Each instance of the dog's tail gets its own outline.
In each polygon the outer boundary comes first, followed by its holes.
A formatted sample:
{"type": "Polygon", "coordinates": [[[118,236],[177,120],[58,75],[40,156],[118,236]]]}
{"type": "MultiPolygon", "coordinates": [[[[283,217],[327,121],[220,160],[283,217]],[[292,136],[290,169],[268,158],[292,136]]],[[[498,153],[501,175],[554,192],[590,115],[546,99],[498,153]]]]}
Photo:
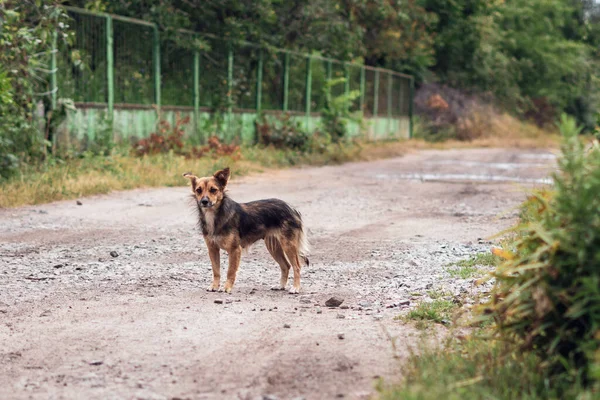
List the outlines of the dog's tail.
{"type": "Polygon", "coordinates": [[[298,243],[299,254],[300,258],[302,258],[307,266],[309,266],[310,262],[308,257],[310,252],[310,247],[305,228],[305,227],[302,221],[301,226],[301,230],[299,238],[299,245],[298,243]]]}

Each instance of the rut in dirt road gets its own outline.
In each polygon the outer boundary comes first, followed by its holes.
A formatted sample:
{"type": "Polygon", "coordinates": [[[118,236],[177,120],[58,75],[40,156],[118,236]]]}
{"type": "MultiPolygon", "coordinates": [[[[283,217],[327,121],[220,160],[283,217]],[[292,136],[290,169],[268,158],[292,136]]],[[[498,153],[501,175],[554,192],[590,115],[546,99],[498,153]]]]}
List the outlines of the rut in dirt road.
{"type": "MultiPolygon", "coordinates": [[[[436,291],[452,295],[490,289],[450,275],[447,265],[491,248],[485,239],[511,224],[526,188],[543,183],[556,162],[549,151],[478,149],[444,151],[425,151],[395,159],[320,168],[293,169],[230,181],[230,196],[239,202],[275,197],[286,201],[301,211],[312,246],[311,265],[302,269],[302,294],[297,296],[269,290],[279,282],[279,268],[261,244],[242,257],[233,295],[205,292],[212,279],[209,257],[188,201],[189,187],[131,191],[87,198],[80,207],[73,201],[0,211],[0,399],[90,398],[191,399],[292,399],[369,398],[377,378],[396,379],[401,375],[401,361],[419,341],[420,333],[409,325],[393,319],[436,291]],[[344,300],[338,308],[327,308],[324,303],[333,296],[344,300]]],[[[227,258],[222,256],[222,268],[226,268],[227,258]]]]}

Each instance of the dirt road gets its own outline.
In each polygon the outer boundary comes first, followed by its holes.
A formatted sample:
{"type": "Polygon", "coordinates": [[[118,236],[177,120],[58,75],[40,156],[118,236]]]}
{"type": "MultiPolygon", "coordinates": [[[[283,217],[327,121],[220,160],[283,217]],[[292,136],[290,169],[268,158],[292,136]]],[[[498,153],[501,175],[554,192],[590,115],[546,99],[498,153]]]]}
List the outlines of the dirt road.
{"type": "Polygon", "coordinates": [[[222,399],[297,399],[368,398],[378,377],[394,378],[401,374],[400,361],[418,341],[419,332],[395,319],[435,289],[457,293],[473,290],[472,280],[451,277],[447,265],[478,252],[489,251],[490,244],[481,240],[509,225],[515,217],[514,207],[524,198],[523,188],[543,184],[555,161],[549,151],[478,149],[474,150],[425,151],[394,159],[320,168],[294,169],[233,180],[230,184],[230,197],[242,201],[278,196],[302,211],[313,248],[310,267],[303,269],[303,294],[296,296],[269,290],[279,280],[279,269],[260,243],[244,256],[233,295],[205,292],[212,278],[209,259],[188,200],[188,187],[132,191],[81,199],[82,206],[70,201],[0,212],[0,399],[222,399]],[[343,308],[329,309],[323,303],[333,295],[344,299],[343,308]],[[394,350],[387,334],[397,338],[394,350]]]}

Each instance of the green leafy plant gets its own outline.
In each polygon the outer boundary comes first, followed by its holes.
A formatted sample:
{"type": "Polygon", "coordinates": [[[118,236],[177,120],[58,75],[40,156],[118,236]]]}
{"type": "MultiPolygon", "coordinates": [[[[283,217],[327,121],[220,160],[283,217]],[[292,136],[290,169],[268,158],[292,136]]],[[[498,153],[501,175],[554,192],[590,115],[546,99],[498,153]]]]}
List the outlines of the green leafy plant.
{"type": "Polygon", "coordinates": [[[349,91],[338,96],[330,96],[331,88],[337,85],[342,84],[346,81],[345,77],[326,81],[324,89],[326,96],[326,105],[321,114],[323,130],[330,136],[333,142],[339,142],[347,137],[348,131],[348,123],[353,122],[362,125],[362,117],[360,113],[354,113],[350,111],[353,103],[360,95],[360,91],[357,90],[349,91]]]}
{"type": "Polygon", "coordinates": [[[597,142],[587,151],[576,136],[581,132],[574,119],[563,115],[558,125],[565,138],[559,163],[560,171],[554,175],[555,190],[552,196],[533,193],[523,207],[522,215],[527,216],[517,228],[516,251],[504,250],[498,253],[507,258],[494,275],[497,281],[491,301],[486,311],[495,321],[495,332],[498,337],[515,342],[522,351],[530,351],[540,356],[546,375],[570,382],[590,383],[598,379],[600,331],[600,212],[600,148],[597,142]]]}
{"type": "Polygon", "coordinates": [[[263,114],[256,122],[257,139],[259,144],[266,145],[270,145],[276,148],[287,148],[299,150],[307,150],[310,137],[308,133],[301,127],[300,122],[288,113],[284,113],[286,114],[274,116],[270,118],[263,114]]]}
{"type": "Polygon", "coordinates": [[[21,1],[1,0],[0,6],[0,80],[0,176],[5,178],[14,172],[18,161],[39,160],[46,154],[47,143],[40,128],[50,116],[46,115],[43,121],[37,119],[36,110],[40,103],[50,104],[49,75],[50,45],[55,35],[58,40],[69,40],[66,30],[68,17],[58,2],[21,1]]]}
{"type": "Polygon", "coordinates": [[[452,302],[453,301],[437,298],[430,302],[420,302],[417,307],[409,311],[407,315],[402,319],[411,320],[415,320],[430,321],[438,323],[442,323],[450,318],[452,313],[458,306],[452,302]]]}

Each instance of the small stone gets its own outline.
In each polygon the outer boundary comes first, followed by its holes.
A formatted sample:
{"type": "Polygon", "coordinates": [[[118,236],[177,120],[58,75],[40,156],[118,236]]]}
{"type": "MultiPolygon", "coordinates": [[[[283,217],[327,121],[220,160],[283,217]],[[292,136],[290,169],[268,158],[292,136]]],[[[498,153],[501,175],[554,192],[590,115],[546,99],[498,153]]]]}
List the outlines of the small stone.
{"type": "Polygon", "coordinates": [[[362,302],[359,302],[359,306],[365,308],[370,308],[374,305],[370,302],[364,301],[360,301],[362,302]]]}
{"type": "Polygon", "coordinates": [[[341,309],[348,309],[350,308],[346,305],[344,305],[339,308],[341,309]]]}
{"type": "Polygon", "coordinates": [[[312,302],[313,301],[309,298],[300,298],[300,302],[306,304],[311,304],[312,302]]]}
{"type": "Polygon", "coordinates": [[[214,302],[216,304],[223,304],[223,300],[221,299],[215,299],[214,302]]]}
{"type": "Polygon", "coordinates": [[[345,319],[345,315],[343,314],[337,314],[337,318],[340,319],[345,319]]]}
{"type": "Polygon", "coordinates": [[[379,314],[376,315],[375,314],[373,318],[376,320],[380,320],[383,319],[383,315],[379,314]]]}
{"type": "Polygon", "coordinates": [[[262,399],[265,400],[279,400],[279,398],[278,397],[274,395],[266,394],[267,395],[263,395],[262,399]]]}
{"type": "Polygon", "coordinates": [[[77,199],[76,204],[80,206],[84,204],[80,201],[78,200],[77,199]]]}
{"type": "Polygon", "coordinates": [[[40,317],[47,317],[51,315],[51,311],[50,310],[47,310],[43,311],[40,315],[40,317]]]}
{"type": "Polygon", "coordinates": [[[119,254],[115,251],[111,251],[110,253],[111,257],[115,258],[119,256],[119,254]]]}
{"type": "Polygon", "coordinates": [[[98,366],[103,364],[103,361],[101,360],[94,360],[90,362],[87,364],[94,366],[98,366]]]}
{"type": "Polygon", "coordinates": [[[283,325],[284,328],[291,328],[291,325],[286,323],[286,324],[283,325]]]}
{"type": "Polygon", "coordinates": [[[322,312],[321,308],[317,308],[316,311],[317,314],[322,314],[322,312]]]}
{"type": "Polygon", "coordinates": [[[342,304],[344,300],[336,297],[332,297],[326,301],[325,304],[328,307],[338,307],[342,304]]]}
{"type": "Polygon", "coordinates": [[[403,300],[398,303],[399,306],[406,306],[411,304],[410,300],[403,300]]]}
{"type": "Polygon", "coordinates": [[[337,337],[339,338],[337,339],[344,340],[345,338],[345,334],[343,333],[338,333],[337,337]]]}
{"type": "Polygon", "coordinates": [[[231,299],[226,299],[225,302],[227,304],[229,304],[233,302],[231,299]]]}
{"type": "Polygon", "coordinates": [[[60,268],[61,268],[65,265],[61,264],[57,264],[53,266],[53,268],[57,269],[60,268]]]}

